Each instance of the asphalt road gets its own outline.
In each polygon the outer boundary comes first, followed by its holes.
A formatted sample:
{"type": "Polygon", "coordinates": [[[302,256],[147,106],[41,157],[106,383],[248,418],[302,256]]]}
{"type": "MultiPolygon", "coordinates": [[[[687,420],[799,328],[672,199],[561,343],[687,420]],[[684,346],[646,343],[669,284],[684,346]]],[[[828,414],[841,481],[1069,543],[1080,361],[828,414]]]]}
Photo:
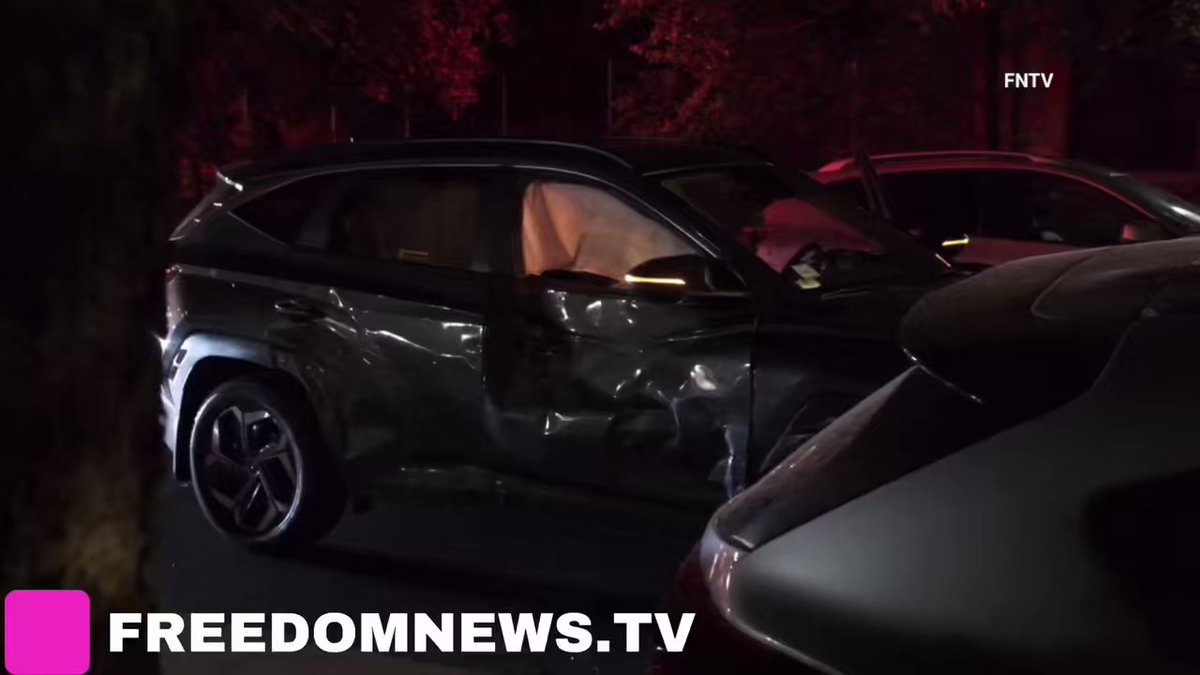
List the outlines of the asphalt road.
{"type": "MultiPolygon", "coordinates": [[[[159,611],[186,614],[192,612],[296,612],[312,620],[321,613],[400,612],[584,612],[600,625],[615,611],[654,611],[658,596],[697,537],[703,521],[675,523],[625,517],[582,509],[425,498],[379,505],[369,512],[349,516],[329,538],[311,551],[296,557],[271,557],[243,550],[208,527],[189,488],[168,484],[163,488],[159,542],[154,569],[159,611]]],[[[309,673],[364,675],[370,673],[646,673],[649,654],[566,654],[561,652],[475,655],[419,654],[326,654],[311,648],[293,655],[201,654],[163,655],[166,675],[309,673]]],[[[624,644],[608,630],[595,628],[596,637],[614,636],[613,644],[624,644]]]]}

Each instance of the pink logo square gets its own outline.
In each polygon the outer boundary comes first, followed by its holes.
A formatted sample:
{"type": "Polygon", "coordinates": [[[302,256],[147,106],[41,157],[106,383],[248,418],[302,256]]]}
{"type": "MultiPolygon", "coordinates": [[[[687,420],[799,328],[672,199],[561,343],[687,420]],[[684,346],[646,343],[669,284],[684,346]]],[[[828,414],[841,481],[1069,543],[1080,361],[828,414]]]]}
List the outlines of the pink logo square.
{"type": "Polygon", "coordinates": [[[10,591],[5,600],[5,668],[13,675],[81,675],[87,672],[90,664],[90,599],[84,591],[53,590],[49,591],[10,591]]]}

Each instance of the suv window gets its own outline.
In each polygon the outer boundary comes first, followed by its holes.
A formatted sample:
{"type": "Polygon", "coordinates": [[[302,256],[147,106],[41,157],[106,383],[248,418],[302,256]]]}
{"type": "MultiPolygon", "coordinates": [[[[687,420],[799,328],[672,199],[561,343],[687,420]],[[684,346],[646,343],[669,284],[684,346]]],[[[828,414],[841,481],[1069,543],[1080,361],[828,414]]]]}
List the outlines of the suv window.
{"type": "Polygon", "coordinates": [[[330,230],[329,250],[349,255],[399,262],[481,271],[485,269],[480,242],[480,206],[484,180],[481,176],[460,173],[419,170],[365,171],[335,211],[330,230]]]}
{"type": "Polygon", "coordinates": [[[975,177],[969,173],[958,171],[941,171],[943,172],[899,173],[881,175],[881,181],[896,225],[932,245],[939,246],[941,242],[976,234],[979,229],[979,210],[978,189],[975,177]]]}
{"type": "Polygon", "coordinates": [[[827,188],[829,192],[835,195],[845,203],[850,204],[861,209],[865,209],[868,207],[865,188],[860,178],[854,178],[844,181],[828,185],[827,188]]]}
{"type": "Polygon", "coordinates": [[[627,281],[626,275],[647,261],[685,255],[697,255],[696,249],[667,227],[643,214],[618,197],[603,189],[580,184],[535,180],[525,187],[522,203],[521,244],[525,276],[539,276],[553,271],[596,276],[620,283],[627,281]]]}
{"type": "Polygon", "coordinates": [[[1079,246],[1100,246],[1120,243],[1123,226],[1141,217],[1136,210],[1105,192],[1073,178],[1043,173],[1008,171],[986,172],[987,208],[984,215],[983,232],[985,236],[1016,240],[1061,243],[1079,246]]]}
{"type": "Polygon", "coordinates": [[[238,206],[233,213],[256,229],[283,243],[292,244],[298,242],[306,226],[314,222],[321,202],[328,194],[329,187],[340,178],[338,174],[328,174],[306,178],[281,186],[238,206]]]}

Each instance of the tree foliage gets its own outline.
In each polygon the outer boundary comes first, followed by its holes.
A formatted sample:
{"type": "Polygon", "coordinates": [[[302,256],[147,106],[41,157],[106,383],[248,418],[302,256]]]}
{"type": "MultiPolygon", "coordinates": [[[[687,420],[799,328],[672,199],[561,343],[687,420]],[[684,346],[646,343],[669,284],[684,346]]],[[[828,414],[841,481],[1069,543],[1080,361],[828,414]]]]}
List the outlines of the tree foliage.
{"type": "Polygon", "coordinates": [[[939,17],[921,2],[873,0],[862,2],[695,0],[612,0],[602,28],[628,31],[636,37],[633,50],[649,67],[640,86],[617,101],[621,121],[633,132],[728,138],[755,143],[791,142],[807,152],[844,150],[868,127],[917,113],[933,98],[921,76],[930,64],[920,49],[895,55],[897,44],[928,41],[939,17]],[[876,56],[892,51],[886,60],[876,56]]]}
{"type": "Polygon", "coordinates": [[[1082,0],[682,0],[608,0],[601,29],[622,31],[632,37],[632,50],[646,64],[640,83],[616,102],[620,123],[628,132],[721,138],[766,145],[803,156],[841,155],[868,145],[875,150],[970,146],[978,140],[978,111],[981,86],[995,86],[996,53],[987,53],[987,40],[999,41],[998,49],[1018,49],[1022,41],[1040,40],[1052,45],[1068,60],[1137,50],[1169,49],[1197,36],[1197,0],[1157,0],[1153,2],[1082,0]]]}
{"type": "Polygon", "coordinates": [[[341,104],[343,109],[365,99],[390,108],[398,119],[414,104],[432,105],[454,118],[476,102],[478,85],[488,71],[487,49],[492,45],[511,41],[510,15],[501,0],[211,0],[200,4],[192,47],[190,82],[196,104],[183,139],[187,150],[185,170],[192,172],[192,183],[206,183],[214,166],[290,146],[335,140],[331,107],[341,104]],[[303,136],[306,126],[320,130],[303,136]]]}
{"type": "Polygon", "coordinates": [[[493,41],[506,42],[510,39],[509,16],[500,0],[280,0],[265,18],[318,50],[330,61],[330,86],[355,86],[381,103],[394,101],[405,92],[422,94],[433,99],[451,115],[457,115],[476,102],[478,82],[487,71],[485,48],[493,41]]]}

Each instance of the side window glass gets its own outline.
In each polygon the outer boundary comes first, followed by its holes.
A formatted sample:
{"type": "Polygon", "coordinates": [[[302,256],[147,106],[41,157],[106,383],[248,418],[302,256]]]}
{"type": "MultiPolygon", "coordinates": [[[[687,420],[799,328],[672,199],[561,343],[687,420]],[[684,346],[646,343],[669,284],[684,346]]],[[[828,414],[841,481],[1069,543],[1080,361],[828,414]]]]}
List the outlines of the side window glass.
{"type": "Polygon", "coordinates": [[[997,173],[989,177],[989,207],[985,221],[984,234],[992,237],[1083,246],[1099,246],[1119,243],[1124,225],[1140,218],[1136,210],[1103,191],[1072,178],[1040,173],[1014,172],[997,173]]]}
{"type": "Polygon", "coordinates": [[[364,172],[360,181],[349,192],[333,215],[328,246],[331,251],[348,255],[390,261],[480,271],[486,268],[480,243],[480,209],[484,178],[467,175],[441,175],[409,170],[364,172]]]}
{"type": "Polygon", "coordinates": [[[275,239],[286,244],[295,244],[317,213],[321,202],[338,179],[338,173],[301,179],[274,189],[239,206],[233,210],[234,214],[255,228],[275,239]]]}
{"type": "Polygon", "coordinates": [[[615,285],[637,282],[639,271],[661,261],[669,267],[682,258],[681,266],[693,261],[702,265],[705,261],[699,251],[668,227],[650,218],[606,190],[590,186],[563,182],[533,181],[525,187],[522,204],[521,245],[525,276],[543,276],[593,280],[600,284],[615,285]]]}
{"type": "Polygon", "coordinates": [[[800,193],[769,168],[731,171],[722,169],[684,174],[664,179],[663,185],[736,235],[739,242],[775,271],[783,274],[803,290],[814,290],[825,285],[815,265],[842,273],[869,259],[873,260],[884,254],[881,242],[855,225],[851,206],[814,181],[800,193]]]}
{"type": "Polygon", "coordinates": [[[907,173],[885,174],[881,179],[896,225],[936,248],[942,242],[976,234],[980,225],[976,178],[967,172],[937,172],[933,173],[907,173]]]}
{"type": "Polygon", "coordinates": [[[866,191],[860,178],[853,178],[837,183],[828,185],[827,188],[829,192],[835,195],[845,203],[861,209],[867,209],[867,204],[866,191]]]}

